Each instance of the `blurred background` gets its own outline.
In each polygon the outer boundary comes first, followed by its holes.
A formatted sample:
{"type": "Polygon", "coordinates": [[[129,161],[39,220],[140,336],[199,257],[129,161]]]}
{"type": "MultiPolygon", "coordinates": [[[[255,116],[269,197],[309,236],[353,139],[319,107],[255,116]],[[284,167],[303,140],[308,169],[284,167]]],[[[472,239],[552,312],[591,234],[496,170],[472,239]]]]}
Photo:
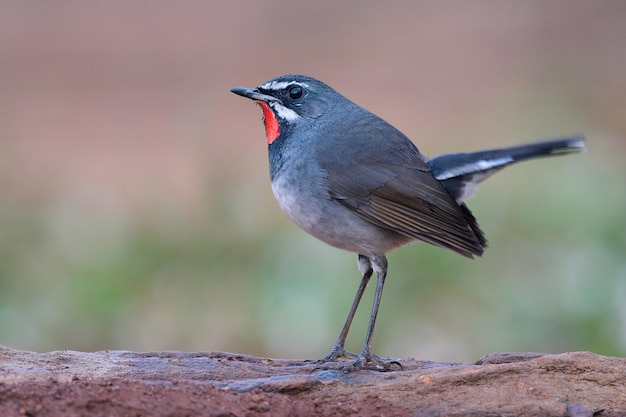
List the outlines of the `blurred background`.
{"type": "MultiPolygon", "coordinates": [[[[314,358],[326,355],[336,339],[360,279],[355,255],[326,246],[293,226],[274,202],[267,173],[267,146],[258,108],[228,91],[232,86],[252,87],[283,73],[302,73],[319,78],[405,132],[426,155],[484,149],[579,134],[587,136],[588,153],[526,163],[508,169],[487,181],[469,204],[491,243],[484,257],[472,261],[425,244],[407,246],[389,255],[391,265],[374,340],[374,351],[383,356],[467,362],[494,351],[591,351],[607,355],[626,355],[626,2],[615,0],[390,2],[190,1],[123,1],[89,2],[67,0],[54,2],[6,1],[0,7],[0,344],[27,350],[147,350],[224,351],[284,358],[314,358]]],[[[350,333],[348,349],[360,351],[373,295],[370,288],[350,333]]]]}

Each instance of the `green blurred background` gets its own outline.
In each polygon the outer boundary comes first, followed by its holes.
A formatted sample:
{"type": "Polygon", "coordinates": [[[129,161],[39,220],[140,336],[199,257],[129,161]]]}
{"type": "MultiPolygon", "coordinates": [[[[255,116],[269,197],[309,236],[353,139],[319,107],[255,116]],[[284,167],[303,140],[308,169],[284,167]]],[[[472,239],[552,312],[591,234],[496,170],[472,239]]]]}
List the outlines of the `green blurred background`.
{"type": "MultiPolygon", "coordinates": [[[[389,255],[391,265],[374,342],[374,352],[384,356],[467,362],[492,351],[591,351],[608,355],[626,355],[626,1],[594,1],[297,2],[107,1],[73,1],[49,2],[7,1],[0,9],[0,344],[26,350],[218,350],[275,357],[310,358],[325,356],[337,336],[360,279],[355,255],[325,246],[292,225],[274,202],[267,173],[266,145],[258,108],[228,91],[235,86],[251,87],[290,71],[316,76],[404,131],[426,155],[498,147],[577,134],[586,134],[589,153],[517,165],[488,180],[469,204],[492,244],[482,259],[472,261],[424,244],[407,246],[389,255]]],[[[371,303],[371,287],[350,333],[348,348],[360,351],[371,303]]]]}

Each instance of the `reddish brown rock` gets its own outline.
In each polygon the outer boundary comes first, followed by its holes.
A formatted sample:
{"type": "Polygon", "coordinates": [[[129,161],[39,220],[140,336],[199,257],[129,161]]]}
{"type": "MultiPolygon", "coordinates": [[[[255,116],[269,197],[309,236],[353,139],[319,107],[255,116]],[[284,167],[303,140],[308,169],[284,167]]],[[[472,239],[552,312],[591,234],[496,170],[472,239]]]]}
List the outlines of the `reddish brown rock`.
{"type": "Polygon", "coordinates": [[[145,353],[110,351],[88,353],[63,351],[40,354],[0,347],[0,415],[52,416],[105,415],[198,416],[290,416],[294,415],[341,416],[486,416],[626,416],[626,359],[605,357],[586,352],[558,354],[512,353],[489,355],[472,364],[457,364],[402,360],[403,370],[388,372],[362,371],[344,374],[339,366],[323,370],[305,361],[279,360],[218,352],[204,353],[159,352],[145,353]]]}

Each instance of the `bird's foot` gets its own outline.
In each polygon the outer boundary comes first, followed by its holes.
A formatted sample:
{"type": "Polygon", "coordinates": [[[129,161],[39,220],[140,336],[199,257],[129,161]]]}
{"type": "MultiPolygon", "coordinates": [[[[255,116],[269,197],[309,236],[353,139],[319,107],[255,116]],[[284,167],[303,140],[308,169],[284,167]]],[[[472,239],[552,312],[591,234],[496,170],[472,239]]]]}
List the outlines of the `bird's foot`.
{"type": "Polygon", "coordinates": [[[345,350],[343,346],[339,346],[335,345],[330,353],[317,361],[318,363],[335,362],[340,358],[345,358],[354,359],[358,357],[358,355],[349,351],[345,350]]]}
{"type": "Polygon", "coordinates": [[[383,371],[402,370],[403,368],[399,361],[394,360],[386,361],[379,357],[368,352],[363,352],[359,355],[345,350],[343,347],[335,345],[330,353],[321,359],[311,361],[317,365],[315,369],[333,369],[341,370],[346,373],[362,370],[370,370],[383,371]],[[345,362],[339,363],[340,358],[354,359],[347,366],[343,366],[345,362]]]}
{"type": "Polygon", "coordinates": [[[319,365],[324,364],[330,362],[337,362],[339,358],[346,358],[353,359],[358,358],[357,354],[345,350],[343,346],[335,345],[329,354],[324,357],[320,359],[314,360],[312,362],[319,365]]]}
{"type": "Polygon", "coordinates": [[[357,356],[355,360],[347,366],[343,368],[343,372],[346,373],[362,370],[374,370],[383,372],[395,370],[402,370],[403,368],[400,362],[396,360],[392,360],[388,361],[381,358],[368,352],[363,352],[357,356]]]}

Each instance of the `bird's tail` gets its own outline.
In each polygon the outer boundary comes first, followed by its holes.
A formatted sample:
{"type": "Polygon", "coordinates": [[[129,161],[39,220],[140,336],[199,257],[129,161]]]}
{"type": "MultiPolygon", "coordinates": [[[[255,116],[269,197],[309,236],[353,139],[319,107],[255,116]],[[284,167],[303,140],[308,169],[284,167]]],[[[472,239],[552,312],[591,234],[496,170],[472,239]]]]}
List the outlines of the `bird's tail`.
{"type": "Polygon", "coordinates": [[[506,166],[521,161],[535,158],[581,152],[585,151],[584,137],[573,137],[518,146],[501,149],[482,151],[471,153],[461,153],[441,155],[430,160],[431,172],[437,179],[443,183],[453,197],[460,203],[473,196],[477,189],[479,183],[506,166]]]}

